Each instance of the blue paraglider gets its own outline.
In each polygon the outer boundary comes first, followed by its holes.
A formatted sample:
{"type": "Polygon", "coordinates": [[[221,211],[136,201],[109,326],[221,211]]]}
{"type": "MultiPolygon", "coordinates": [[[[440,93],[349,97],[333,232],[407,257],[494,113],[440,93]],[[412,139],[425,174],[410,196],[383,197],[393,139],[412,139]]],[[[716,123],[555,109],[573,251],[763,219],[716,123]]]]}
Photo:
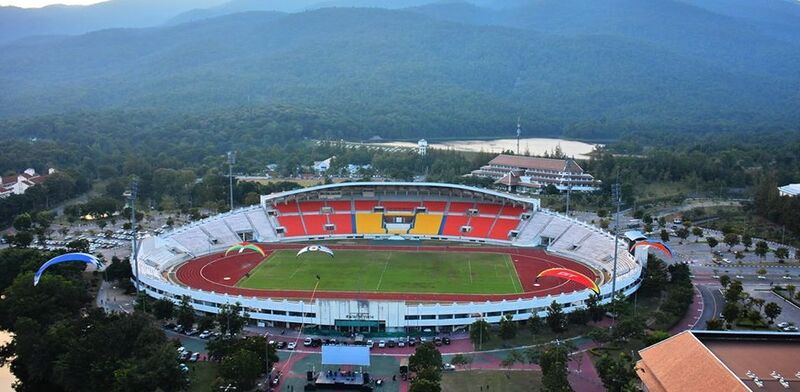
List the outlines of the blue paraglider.
{"type": "Polygon", "coordinates": [[[36,286],[45,270],[53,265],[65,262],[76,261],[95,265],[99,270],[104,266],[97,258],[90,254],[82,253],[68,253],[53,258],[44,263],[37,271],[34,276],[34,286],[36,286]]]}

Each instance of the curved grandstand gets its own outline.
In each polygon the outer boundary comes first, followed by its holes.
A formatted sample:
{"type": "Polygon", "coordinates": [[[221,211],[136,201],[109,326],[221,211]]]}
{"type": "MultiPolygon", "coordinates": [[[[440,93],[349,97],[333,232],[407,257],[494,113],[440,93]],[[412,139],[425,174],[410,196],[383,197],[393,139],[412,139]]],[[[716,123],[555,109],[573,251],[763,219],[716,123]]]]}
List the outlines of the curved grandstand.
{"type": "MultiPolygon", "coordinates": [[[[592,292],[574,283],[548,278],[534,279],[543,269],[560,266],[573,269],[595,279],[605,301],[611,300],[614,238],[607,232],[541,208],[538,200],[467,186],[433,183],[346,183],[320,186],[263,196],[260,205],[210,217],[156,237],[142,239],[137,261],[143,287],[151,297],[177,299],[188,295],[195,310],[215,313],[223,303],[240,303],[255,322],[289,327],[303,324],[334,328],[395,331],[424,329],[449,330],[469,325],[479,317],[495,323],[505,314],[512,314],[515,320],[527,319],[535,311],[543,317],[547,306],[554,300],[564,305],[565,312],[581,308],[592,292]],[[316,255],[297,258],[293,254],[305,244],[323,242],[337,253],[333,259],[316,255]],[[242,241],[256,242],[266,253],[266,258],[256,253],[224,255],[225,248],[242,241]]],[[[638,288],[642,267],[620,241],[616,285],[617,291],[629,295],[638,288]]]]}

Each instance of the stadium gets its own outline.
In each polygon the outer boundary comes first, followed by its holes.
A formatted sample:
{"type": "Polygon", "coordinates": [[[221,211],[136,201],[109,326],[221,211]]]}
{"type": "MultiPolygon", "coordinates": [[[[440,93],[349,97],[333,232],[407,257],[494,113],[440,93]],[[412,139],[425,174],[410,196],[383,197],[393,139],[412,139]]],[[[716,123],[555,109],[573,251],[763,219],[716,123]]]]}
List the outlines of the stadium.
{"type": "Polygon", "coordinates": [[[542,270],[561,266],[590,277],[598,285],[603,302],[611,301],[613,286],[626,297],[639,288],[646,248],[631,255],[624,240],[616,243],[618,254],[616,285],[612,280],[615,246],[613,234],[542,208],[538,199],[460,185],[436,183],[362,182],[325,185],[261,196],[260,204],[204,219],[163,234],[142,238],[136,260],[142,288],[151,297],[178,300],[187,295],[196,311],[216,313],[222,305],[239,303],[254,324],[290,328],[304,325],[343,331],[375,332],[450,331],[464,328],[480,318],[495,324],[508,313],[516,320],[525,320],[535,312],[544,317],[547,306],[556,300],[568,312],[582,308],[593,291],[573,282],[552,277],[536,278],[542,270]],[[265,253],[235,252],[225,255],[227,248],[244,241],[258,245],[265,253]],[[297,257],[297,251],[307,245],[326,245],[335,255],[312,252],[297,257]]]}

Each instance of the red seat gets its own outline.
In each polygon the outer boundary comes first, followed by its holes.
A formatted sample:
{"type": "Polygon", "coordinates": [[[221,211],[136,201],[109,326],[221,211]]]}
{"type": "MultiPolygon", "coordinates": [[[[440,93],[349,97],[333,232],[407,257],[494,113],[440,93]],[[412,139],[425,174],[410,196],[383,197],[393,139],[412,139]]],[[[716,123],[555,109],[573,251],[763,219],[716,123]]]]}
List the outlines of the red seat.
{"type": "Polygon", "coordinates": [[[325,230],[324,226],[328,223],[326,215],[312,214],[303,214],[303,219],[305,223],[308,235],[320,235],[329,234],[330,232],[325,230]]]}
{"type": "Polygon", "coordinates": [[[460,230],[462,226],[466,225],[468,218],[467,216],[451,215],[447,215],[444,227],[442,234],[447,235],[454,236],[458,236],[462,235],[460,230]]]}
{"type": "Polygon", "coordinates": [[[489,238],[501,240],[508,240],[508,232],[512,230],[516,229],[519,224],[519,220],[515,219],[498,219],[490,233],[489,238]]]}
{"type": "Polygon", "coordinates": [[[384,201],[380,203],[386,211],[405,211],[412,212],[417,207],[422,205],[418,202],[412,202],[390,201],[384,201]]]}
{"type": "Polygon", "coordinates": [[[355,202],[355,207],[357,211],[372,211],[373,207],[377,205],[377,201],[367,200],[358,200],[356,201],[355,202]]]}
{"type": "Polygon", "coordinates": [[[473,228],[470,232],[465,235],[478,238],[487,238],[493,222],[495,218],[473,216],[471,220],[469,220],[469,225],[473,228]]]}
{"type": "Polygon", "coordinates": [[[450,205],[449,210],[448,212],[452,214],[453,213],[460,213],[464,214],[466,213],[468,209],[470,209],[474,207],[474,203],[466,202],[451,202],[450,205]]]}
{"type": "Polygon", "coordinates": [[[353,234],[353,216],[350,214],[334,214],[330,216],[330,220],[335,226],[334,234],[353,234]]]}
{"type": "Polygon", "coordinates": [[[476,208],[478,209],[479,213],[479,214],[486,215],[498,215],[502,206],[497,204],[479,203],[476,208]]]}
{"type": "Polygon", "coordinates": [[[503,216],[513,216],[517,217],[521,215],[525,210],[524,208],[516,206],[508,206],[508,205],[503,208],[502,213],[503,216]]]}
{"type": "Polygon", "coordinates": [[[293,200],[292,202],[286,203],[279,203],[275,205],[275,207],[279,212],[283,214],[288,213],[296,214],[299,213],[297,206],[297,205],[293,200]]]}
{"type": "Polygon", "coordinates": [[[422,203],[427,209],[430,212],[444,212],[446,207],[447,202],[430,201],[426,201],[422,203]]]}
{"type": "Polygon", "coordinates": [[[327,200],[326,205],[330,207],[334,210],[335,213],[340,212],[350,212],[352,207],[350,201],[328,201],[327,200]]]}
{"type": "Polygon", "coordinates": [[[302,236],[306,235],[301,219],[299,215],[295,215],[291,216],[282,215],[277,218],[280,225],[286,229],[285,234],[287,236],[302,236]]]}
{"type": "Polygon", "coordinates": [[[304,201],[300,202],[299,201],[300,209],[303,213],[319,213],[321,209],[324,205],[324,203],[319,201],[304,201]]]}

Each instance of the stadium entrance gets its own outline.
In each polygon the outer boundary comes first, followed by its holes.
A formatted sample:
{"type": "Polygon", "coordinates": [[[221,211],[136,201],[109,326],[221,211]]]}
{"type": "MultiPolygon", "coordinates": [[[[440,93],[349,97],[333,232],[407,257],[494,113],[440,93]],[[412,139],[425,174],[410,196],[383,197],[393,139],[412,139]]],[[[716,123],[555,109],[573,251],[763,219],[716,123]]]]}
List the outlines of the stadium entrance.
{"type": "Polygon", "coordinates": [[[336,319],[334,322],[334,326],[335,330],[340,332],[359,333],[385,332],[386,328],[386,322],[381,320],[344,319],[336,319]]]}

